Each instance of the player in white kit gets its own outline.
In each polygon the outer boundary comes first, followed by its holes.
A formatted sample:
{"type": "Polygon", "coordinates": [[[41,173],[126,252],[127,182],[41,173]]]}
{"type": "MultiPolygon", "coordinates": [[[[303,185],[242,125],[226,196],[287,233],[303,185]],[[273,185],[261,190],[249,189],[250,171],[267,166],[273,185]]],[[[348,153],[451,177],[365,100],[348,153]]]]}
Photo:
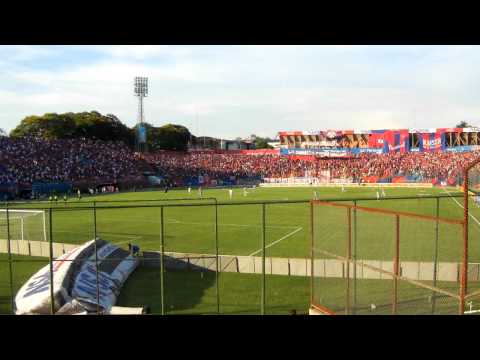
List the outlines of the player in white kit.
{"type": "Polygon", "coordinates": [[[247,194],[247,189],[245,186],[243,189],[243,194],[246,198],[247,194]]]}
{"type": "Polygon", "coordinates": [[[188,192],[190,195],[191,191],[191,187],[188,187],[188,192]]]}
{"type": "Polygon", "coordinates": [[[231,201],[233,197],[233,189],[229,189],[228,192],[229,190],[229,197],[231,201]]]}
{"type": "Polygon", "coordinates": [[[380,194],[378,190],[376,192],[376,197],[378,201],[380,197],[380,194]]]}

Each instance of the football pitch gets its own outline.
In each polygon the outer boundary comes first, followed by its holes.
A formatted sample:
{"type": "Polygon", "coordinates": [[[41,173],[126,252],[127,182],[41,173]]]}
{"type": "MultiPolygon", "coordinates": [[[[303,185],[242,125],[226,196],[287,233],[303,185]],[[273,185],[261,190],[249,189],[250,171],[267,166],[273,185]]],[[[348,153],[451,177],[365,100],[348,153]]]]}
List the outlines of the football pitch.
{"type": "MultiPolygon", "coordinates": [[[[320,199],[357,199],[356,205],[436,216],[436,199],[425,198],[431,195],[444,195],[439,204],[439,215],[446,218],[463,219],[463,199],[447,196],[460,194],[454,189],[426,188],[385,188],[386,199],[376,200],[377,187],[342,188],[330,187],[264,188],[247,189],[246,195],[241,187],[233,189],[233,199],[229,198],[228,189],[204,189],[201,200],[197,190],[146,191],[84,197],[80,200],[71,197],[65,204],[62,199],[56,204],[17,204],[12,207],[24,209],[52,206],[51,239],[57,243],[82,244],[94,237],[95,231],[98,237],[125,247],[130,243],[139,245],[142,251],[161,251],[161,205],[163,205],[164,247],[166,252],[214,254],[216,250],[215,237],[216,212],[213,199],[217,199],[218,253],[224,255],[262,256],[262,205],[248,202],[275,201],[306,201],[295,203],[268,203],[265,207],[265,255],[269,257],[311,258],[310,217],[310,201],[315,195],[320,199]],[[96,201],[96,210],[85,208],[92,205],[92,201],[96,201]],[[401,196],[412,197],[412,199],[388,199],[401,196]]],[[[173,314],[196,313],[215,313],[215,273],[209,272],[167,271],[166,276],[166,312],[173,314]]],[[[219,280],[221,313],[258,314],[260,307],[261,274],[220,273],[219,280]]],[[[285,314],[294,309],[301,313],[308,309],[310,298],[310,277],[267,275],[266,286],[267,313],[285,314]]],[[[118,305],[133,306],[148,304],[154,313],[159,313],[159,298],[160,277],[158,269],[138,268],[127,282],[118,301],[118,305]]],[[[402,261],[431,261],[431,231],[424,231],[425,223],[413,224],[400,230],[411,233],[402,246],[402,261]]],[[[34,259],[22,256],[15,257],[21,260],[14,263],[14,287],[15,292],[29,276],[47,263],[45,258],[34,259]]],[[[458,234],[458,227],[445,228],[445,241],[440,244],[439,261],[458,261],[461,250],[458,234]]],[[[345,218],[330,218],[329,227],[321,228],[326,247],[334,248],[344,240],[335,227],[336,223],[340,229],[345,226],[345,218]]],[[[374,216],[363,216],[359,226],[375,232],[389,234],[394,231],[391,223],[374,216]]],[[[2,261],[0,276],[0,313],[9,312],[8,263],[2,261]]],[[[392,254],[377,246],[369,246],[366,236],[362,248],[362,257],[366,259],[391,260],[392,254]]],[[[469,226],[472,238],[480,234],[480,209],[472,203],[469,208],[471,216],[469,226]]],[[[480,245],[478,241],[470,241],[470,262],[480,262],[480,245]]],[[[371,292],[384,287],[382,280],[361,280],[371,292]]],[[[334,215],[327,209],[319,209],[314,215],[327,219],[334,215]]],[[[27,236],[35,237],[39,229],[29,229],[27,236]]],[[[13,226],[12,233],[20,231],[13,226]]],[[[331,296],[335,297],[336,292],[332,290],[331,296]]]]}
{"type": "MultiPolygon", "coordinates": [[[[167,252],[215,254],[215,207],[212,199],[216,198],[218,202],[218,240],[219,254],[230,255],[259,255],[262,248],[262,205],[247,203],[266,200],[309,201],[315,190],[319,199],[359,199],[356,205],[435,216],[435,199],[423,198],[429,195],[447,195],[446,191],[453,195],[456,191],[433,188],[415,189],[390,188],[385,190],[387,198],[376,201],[376,188],[347,188],[345,192],[338,188],[257,188],[247,190],[247,197],[243,193],[243,189],[234,189],[231,202],[226,189],[208,189],[203,191],[203,199],[199,199],[196,189],[189,194],[186,190],[158,191],[124,193],[84,198],[80,200],[72,198],[65,203],[52,204],[52,242],[81,244],[93,238],[95,233],[94,221],[96,221],[96,234],[103,239],[126,247],[128,243],[138,244],[142,250],[159,251],[161,246],[160,231],[161,204],[164,204],[164,245],[167,252]],[[92,201],[97,201],[95,219],[92,209],[85,209],[85,206],[92,206],[92,201]],[[415,197],[415,199],[388,200],[388,197],[415,197]],[[186,206],[192,203],[199,206],[186,206]],[[176,201],[172,199],[189,199],[176,201]]],[[[267,256],[302,258],[310,257],[310,203],[269,203],[265,209],[265,239],[267,256]]],[[[463,219],[463,198],[444,197],[440,202],[439,215],[446,218],[463,219]]],[[[411,239],[411,246],[405,246],[403,260],[420,261],[424,259],[416,244],[422,243],[417,239],[411,239]]],[[[480,230],[480,208],[470,204],[470,227],[473,232],[480,230]]],[[[393,226],[389,223],[381,223],[373,216],[362,218],[366,227],[369,221],[378,232],[384,231],[388,233],[393,226]]],[[[445,261],[457,259],[457,244],[451,243],[452,250],[442,252],[445,261]]],[[[325,229],[325,241],[339,242],[333,235],[336,229],[325,229]]],[[[365,256],[381,260],[382,254],[372,249],[369,255],[367,246],[365,256]]],[[[479,260],[476,244],[472,244],[471,261],[479,260]]],[[[28,205],[18,204],[18,208],[38,207],[39,203],[28,205]]],[[[324,215],[320,210],[315,213],[322,218],[329,215],[327,208],[324,215]]],[[[339,227],[346,223],[346,219],[338,219],[339,227]]],[[[48,207],[51,203],[41,204],[48,207]]],[[[13,228],[12,232],[19,231],[13,228]]]]}

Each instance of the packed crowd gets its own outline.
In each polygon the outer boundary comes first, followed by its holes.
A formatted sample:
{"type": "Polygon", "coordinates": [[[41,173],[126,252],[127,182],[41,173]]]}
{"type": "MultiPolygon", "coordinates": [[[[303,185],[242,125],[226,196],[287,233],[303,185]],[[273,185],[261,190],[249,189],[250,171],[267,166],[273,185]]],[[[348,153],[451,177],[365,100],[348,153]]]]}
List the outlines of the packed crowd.
{"type": "Polygon", "coordinates": [[[30,138],[14,139],[6,137],[0,137],[0,184],[10,183],[29,184],[38,181],[60,182],[64,181],[93,180],[106,178],[113,180],[122,177],[139,173],[139,164],[133,152],[121,142],[113,142],[97,141],[89,139],[70,139],[49,141],[37,138],[30,138]]]}
{"type": "Polygon", "coordinates": [[[272,155],[207,154],[203,153],[163,153],[149,154],[145,159],[157,168],[161,174],[168,177],[207,176],[213,178],[226,178],[230,177],[245,178],[261,178],[316,177],[328,169],[331,178],[342,178],[360,181],[366,177],[391,178],[397,176],[407,176],[426,181],[433,179],[444,180],[458,175],[461,169],[474,159],[480,157],[480,151],[458,153],[451,152],[433,153],[425,153],[411,152],[405,153],[371,154],[366,153],[347,159],[332,158],[326,159],[307,158],[272,155]]]}
{"type": "Polygon", "coordinates": [[[96,181],[106,179],[110,181],[141,174],[147,164],[151,170],[163,177],[183,180],[200,176],[226,180],[301,177],[316,177],[328,170],[331,178],[341,178],[360,181],[366,177],[390,178],[396,176],[411,176],[421,181],[433,179],[444,180],[457,176],[461,168],[480,155],[480,151],[459,153],[452,152],[430,153],[409,152],[405,153],[373,154],[364,154],[348,159],[322,159],[311,157],[291,157],[275,155],[255,155],[216,153],[203,153],[159,152],[143,155],[136,154],[121,142],[107,142],[88,139],[72,139],[49,141],[36,138],[14,139],[0,136],[0,184],[30,184],[37,181],[52,182],[96,181]]]}

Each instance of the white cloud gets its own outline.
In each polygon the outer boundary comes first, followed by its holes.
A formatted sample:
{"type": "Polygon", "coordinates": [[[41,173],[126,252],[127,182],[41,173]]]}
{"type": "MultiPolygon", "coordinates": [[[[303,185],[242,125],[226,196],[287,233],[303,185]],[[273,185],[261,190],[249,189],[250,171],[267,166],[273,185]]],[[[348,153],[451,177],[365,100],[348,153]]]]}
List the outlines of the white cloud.
{"type": "Polygon", "coordinates": [[[197,118],[202,134],[227,137],[245,136],[253,133],[272,136],[279,130],[316,130],[324,128],[363,128],[442,127],[451,126],[462,120],[479,118],[480,72],[477,68],[480,52],[478,47],[308,46],[234,46],[230,47],[180,46],[134,46],[38,47],[7,48],[0,46],[0,86],[0,128],[12,129],[24,116],[49,112],[82,111],[98,110],[103,113],[113,113],[131,126],[136,120],[136,100],[133,95],[133,77],[140,75],[149,77],[150,94],[145,103],[147,120],[157,125],[167,122],[182,123],[196,130],[197,118]],[[30,60],[41,59],[44,66],[38,67],[30,60]],[[49,57],[56,61],[51,67],[47,66],[49,57]],[[74,57],[88,51],[88,56],[74,57]]]}

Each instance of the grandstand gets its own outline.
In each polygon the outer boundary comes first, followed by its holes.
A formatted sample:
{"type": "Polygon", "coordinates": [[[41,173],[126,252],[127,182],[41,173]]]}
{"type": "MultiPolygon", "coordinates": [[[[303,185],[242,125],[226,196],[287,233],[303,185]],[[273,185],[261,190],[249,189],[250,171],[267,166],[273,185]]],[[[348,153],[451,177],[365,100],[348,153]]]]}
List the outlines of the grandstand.
{"type": "Polygon", "coordinates": [[[415,152],[450,151],[457,152],[478,150],[480,143],[480,128],[432,128],[427,129],[373,130],[329,130],[313,132],[297,131],[279,132],[280,145],[284,154],[315,154],[319,156],[346,157],[356,154],[363,153],[415,152]]]}

